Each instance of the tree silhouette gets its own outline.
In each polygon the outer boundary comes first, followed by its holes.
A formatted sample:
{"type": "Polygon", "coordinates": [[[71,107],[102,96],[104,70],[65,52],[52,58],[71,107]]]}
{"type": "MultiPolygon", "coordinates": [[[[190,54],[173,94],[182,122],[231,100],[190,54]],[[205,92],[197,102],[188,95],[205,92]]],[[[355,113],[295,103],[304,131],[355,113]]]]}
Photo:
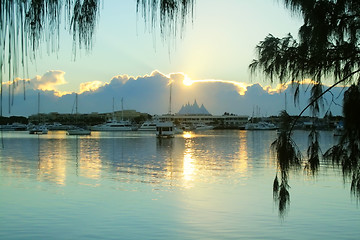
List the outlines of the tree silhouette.
{"type": "MultiPolygon", "coordinates": [[[[64,26],[72,36],[73,40],[73,52],[75,57],[77,49],[83,49],[88,52],[92,47],[93,40],[100,9],[100,0],[1,0],[0,5],[0,83],[1,103],[3,91],[2,86],[4,81],[11,81],[13,88],[9,87],[9,99],[14,90],[15,84],[18,84],[19,70],[22,69],[23,75],[26,75],[28,64],[37,57],[37,52],[41,46],[46,45],[48,54],[58,51],[59,47],[60,26],[64,26]],[[4,75],[7,70],[8,76],[4,75]]],[[[136,0],[137,12],[150,24],[151,28],[159,27],[164,38],[167,36],[174,36],[183,29],[188,16],[192,16],[192,13],[195,0],[136,0]]],[[[0,104],[0,115],[2,115],[2,103],[0,104]]]]}
{"type": "MultiPolygon", "coordinates": [[[[337,85],[352,86],[345,92],[344,103],[345,132],[339,143],[325,153],[325,159],[331,159],[343,167],[344,176],[352,177],[352,192],[359,197],[360,189],[360,172],[359,167],[360,159],[360,123],[359,114],[360,104],[360,74],[360,2],[356,0],[283,0],[284,4],[293,12],[302,16],[304,22],[298,31],[299,39],[295,39],[290,34],[282,38],[278,38],[270,34],[257,45],[257,57],[249,66],[253,73],[260,72],[269,78],[271,82],[276,81],[283,83],[290,82],[295,89],[294,101],[298,100],[299,94],[300,81],[304,79],[311,79],[312,83],[309,104],[299,115],[300,116],[309,107],[313,116],[318,116],[322,103],[322,96],[337,85]],[[325,91],[322,87],[322,82],[326,79],[334,80],[334,84],[325,91]]],[[[305,166],[313,173],[317,171],[319,164],[321,151],[319,145],[317,129],[312,129],[309,136],[308,160],[305,166]]],[[[276,141],[291,142],[291,127],[285,135],[280,134],[276,141]]],[[[295,146],[288,144],[289,148],[282,149],[290,154],[295,151],[295,146]]],[[[285,159],[290,166],[299,164],[290,157],[285,159]]],[[[282,147],[276,143],[275,148],[278,153],[282,147]]],[[[284,160],[277,155],[279,165],[284,160]]],[[[291,126],[295,125],[296,118],[291,126]]],[[[279,205],[279,210],[284,207],[279,205]]]]}

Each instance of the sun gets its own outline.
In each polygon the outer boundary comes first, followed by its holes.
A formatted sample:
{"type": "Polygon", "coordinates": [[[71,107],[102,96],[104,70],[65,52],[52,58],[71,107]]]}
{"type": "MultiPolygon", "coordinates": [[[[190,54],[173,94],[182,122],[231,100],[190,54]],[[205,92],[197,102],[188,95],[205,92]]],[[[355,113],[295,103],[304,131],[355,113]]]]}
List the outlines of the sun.
{"type": "Polygon", "coordinates": [[[189,77],[185,76],[183,82],[183,84],[187,86],[191,86],[193,83],[193,82],[189,77]]]}

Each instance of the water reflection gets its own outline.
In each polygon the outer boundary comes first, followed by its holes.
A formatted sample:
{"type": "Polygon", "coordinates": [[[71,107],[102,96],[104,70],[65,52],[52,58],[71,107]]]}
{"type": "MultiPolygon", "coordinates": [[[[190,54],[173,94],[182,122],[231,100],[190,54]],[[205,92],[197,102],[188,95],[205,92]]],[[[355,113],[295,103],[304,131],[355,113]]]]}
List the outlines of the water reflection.
{"type": "MultiPolygon", "coordinates": [[[[100,145],[98,140],[87,139],[83,139],[79,144],[77,141],[76,145],[80,144],[79,145],[80,150],[79,153],[79,176],[80,176],[92,179],[99,179],[101,175],[102,165],[100,149],[100,145]]],[[[78,141],[78,138],[75,139],[78,141]]]]}
{"type": "MultiPolygon", "coordinates": [[[[5,150],[1,151],[0,171],[21,178],[27,177],[55,183],[61,185],[65,185],[69,176],[77,176],[83,180],[87,179],[95,181],[95,185],[101,184],[103,179],[108,179],[124,183],[144,183],[153,184],[155,188],[181,187],[188,188],[194,187],[198,183],[204,182],[211,183],[216,176],[218,181],[230,181],[245,184],[254,173],[258,175],[265,174],[272,175],[276,170],[275,158],[270,155],[269,146],[276,137],[276,132],[219,131],[209,131],[205,133],[186,132],[171,139],[158,139],[151,133],[138,133],[134,132],[122,133],[95,133],[91,136],[72,137],[66,136],[64,132],[57,132],[51,133],[47,136],[30,136],[25,133],[4,133],[5,150]],[[274,169],[272,172],[264,169],[274,169]]],[[[300,141],[299,146],[304,143],[300,141]]]]}
{"type": "Polygon", "coordinates": [[[237,155],[237,160],[233,163],[235,171],[238,171],[241,175],[246,176],[248,173],[248,168],[251,167],[248,163],[248,151],[247,136],[247,132],[245,131],[239,131],[239,149],[237,155]]]}
{"type": "MultiPolygon", "coordinates": [[[[130,132],[126,133],[96,133],[90,136],[70,137],[63,132],[51,133],[47,136],[31,136],[21,133],[4,133],[4,148],[0,152],[1,199],[0,216],[0,239],[18,238],[51,239],[61,233],[62,238],[78,238],[115,239],[120,237],[126,239],[280,239],[286,236],[310,239],[315,237],[329,239],[351,238],[359,235],[359,216],[341,180],[341,171],[321,171],[317,177],[312,179],[300,172],[291,176],[291,216],[284,221],[277,221],[278,210],[274,207],[271,190],[276,168],[273,157],[269,153],[269,146],[276,136],[275,132],[217,131],[198,132],[187,132],[172,139],[157,139],[153,133],[130,132]],[[338,231],[327,231],[327,226],[338,226],[338,231]]],[[[294,137],[300,148],[306,151],[307,133],[295,132],[294,137]]],[[[331,133],[322,133],[324,146],[333,142],[331,133]]],[[[329,167],[322,162],[321,168],[329,167]]]]}
{"type": "Polygon", "coordinates": [[[38,168],[37,179],[40,181],[48,181],[53,182],[57,184],[64,185],[66,180],[67,161],[65,157],[68,153],[68,149],[65,142],[60,140],[55,142],[53,139],[48,140],[40,139],[41,136],[37,136],[38,164],[38,168]]]}
{"type": "Polygon", "coordinates": [[[183,161],[183,172],[184,186],[187,187],[191,187],[191,183],[194,179],[195,173],[196,168],[197,168],[196,164],[196,160],[194,156],[195,149],[194,148],[194,143],[192,139],[194,137],[192,132],[185,132],[183,135],[185,141],[185,145],[183,161]]]}

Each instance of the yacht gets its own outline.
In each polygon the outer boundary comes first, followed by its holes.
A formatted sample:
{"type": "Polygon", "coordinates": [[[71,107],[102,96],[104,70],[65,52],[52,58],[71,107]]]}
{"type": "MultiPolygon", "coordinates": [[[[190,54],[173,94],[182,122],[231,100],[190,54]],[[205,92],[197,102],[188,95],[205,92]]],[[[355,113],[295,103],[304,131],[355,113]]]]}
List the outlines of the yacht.
{"type": "Polygon", "coordinates": [[[71,128],[71,126],[67,125],[62,125],[61,123],[55,122],[52,124],[48,124],[47,127],[49,130],[67,130],[71,128]]]}
{"type": "MultiPolygon", "coordinates": [[[[31,125],[28,127],[29,133],[30,134],[36,134],[40,135],[43,134],[47,134],[48,132],[47,126],[43,124],[40,124],[36,125],[31,125]]],[[[39,117],[38,123],[40,123],[40,91],[38,94],[38,119],[39,117]]]]}
{"type": "Polygon", "coordinates": [[[158,122],[154,121],[147,121],[143,123],[138,130],[141,131],[156,131],[156,126],[158,122]]]}
{"type": "Polygon", "coordinates": [[[175,127],[173,123],[173,122],[168,121],[170,122],[160,122],[156,124],[156,136],[159,138],[170,138],[174,137],[175,131],[175,127]]]}
{"type": "Polygon", "coordinates": [[[27,130],[27,126],[26,124],[18,123],[13,123],[10,125],[11,124],[4,125],[0,125],[0,130],[3,131],[23,131],[27,130]]]}
{"type": "MultiPolygon", "coordinates": [[[[87,129],[82,128],[77,126],[73,127],[75,128],[68,129],[67,134],[68,135],[91,135],[91,131],[87,129]]],[[[75,120],[77,123],[78,109],[78,95],[76,92],[75,97],[75,110],[76,108],[75,116],[75,120]]]]}
{"type": "Polygon", "coordinates": [[[203,124],[205,123],[199,123],[194,126],[194,130],[211,130],[215,127],[214,126],[203,124]]]}
{"type": "Polygon", "coordinates": [[[48,132],[48,130],[46,126],[44,125],[35,125],[29,128],[29,134],[35,134],[40,135],[49,133],[48,132]]]}
{"type": "Polygon", "coordinates": [[[122,104],[121,110],[122,108],[121,114],[122,112],[121,120],[119,121],[115,119],[114,102],[114,97],[113,100],[113,115],[112,120],[110,120],[102,124],[99,124],[91,127],[91,130],[94,131],[132,131],[137,130],[137,127],[133,126],[130,121],[126,120],[122,120],[124,119],[123,113],[124,113],[123,103],[123,99],[121,99],[121,106],[122,104]]]}
{"type": "Polygon", "coordinates": [[[275,130],[279,128],[274,124],[267,122],[259,122],[257,123],[247,123],[245,126],[245,130],[275,130]]]}
{"type": "Polygon", "coordinates": [[[91,128],[92,131],[131,131],[136,130],[136,126],[135,128],[129,121],[121,120],[123,121],[112,120],[107,122],[106,123],[93,126],[91,128]]]}

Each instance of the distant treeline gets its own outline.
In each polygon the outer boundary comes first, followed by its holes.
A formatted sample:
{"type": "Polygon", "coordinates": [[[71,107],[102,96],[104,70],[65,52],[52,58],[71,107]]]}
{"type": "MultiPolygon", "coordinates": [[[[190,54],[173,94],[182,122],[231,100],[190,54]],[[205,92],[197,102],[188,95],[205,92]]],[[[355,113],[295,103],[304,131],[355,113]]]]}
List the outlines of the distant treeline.
{"type": "Polygon", "coordinates": [[[17,123],[28,124],[29,121],[27,117],[19,116],[14,116],[6,117],[0,116],[0,125],[4,125],[8,124],[17,123]]]}
{"type": "MultiPolygon", "coordinates": [[[[46,123],[51,124],[55,122],[60,123],[64,125],[83,125],[90,126],[103,123],[109,119],[104,115],[80,114],[77,115],[73,114],[55,114],[57,115],[51,114],[40,114],[38,115],[33,115],[29,117],[20,116],[0,117],[0,125],[5,125],[9,124],[18,123],[26,124],[31,123],[35,124],[42,123],[46,123]]],[[[143,122],[149,119],[151,119],[151,115],[144,115],[133,117],[127,117],[126,119],[138,124],[143,122]]]]}

